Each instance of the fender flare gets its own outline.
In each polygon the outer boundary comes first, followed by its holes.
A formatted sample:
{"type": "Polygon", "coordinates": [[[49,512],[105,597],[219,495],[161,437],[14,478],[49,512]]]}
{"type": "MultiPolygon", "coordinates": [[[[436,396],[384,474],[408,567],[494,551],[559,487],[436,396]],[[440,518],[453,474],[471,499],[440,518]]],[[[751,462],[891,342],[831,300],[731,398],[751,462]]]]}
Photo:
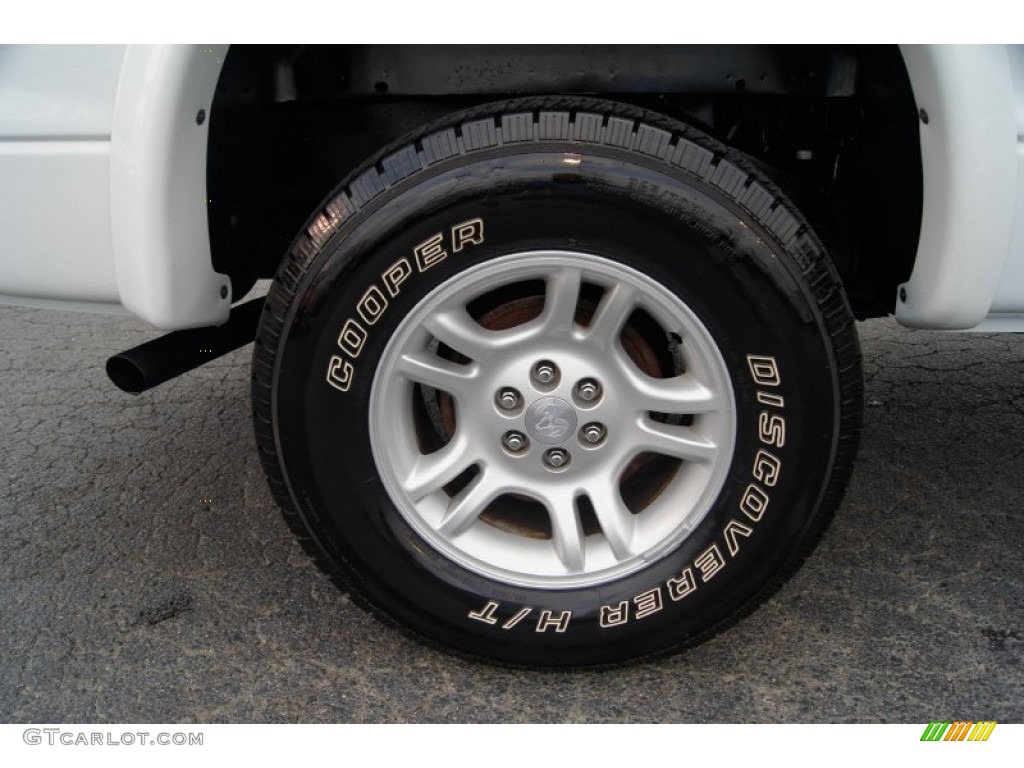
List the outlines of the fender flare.
{"type": "Polygon", "coordinates": [[[910,280],[898,287],[895,316],[902,324],[913,327],[956,330],[973,328],[988,316],[1010,248],[1017,196],[1017,126],[1013,83],[1008,52],[1004,46],[902,45],[901,49],[921,117],[919,125],[923,172],[923,210],[918,250],[910,280]]]}
{"type": "Polygon", "coordinates": [[[229,278],[213,271],[208,230],[206,173],[209,118],[214,93],[228,46],[158,45],[131,45],[126,47],[114,106],[110,155],[111,226],[118,291],[123,306],[157,328],[170,330],[223,324],[228,319],[232,298],[229,278]]]}

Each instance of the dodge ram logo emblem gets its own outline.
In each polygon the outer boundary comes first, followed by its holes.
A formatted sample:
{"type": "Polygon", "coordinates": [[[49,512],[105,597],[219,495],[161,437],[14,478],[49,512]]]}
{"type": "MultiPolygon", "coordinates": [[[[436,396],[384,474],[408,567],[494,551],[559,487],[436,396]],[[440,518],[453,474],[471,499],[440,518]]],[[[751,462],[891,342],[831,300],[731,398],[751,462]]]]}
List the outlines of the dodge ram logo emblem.
{"type": "Polygon", "coordinates": [[[575,411],[571,405],[562,399],[554,397],[546,397],[535,401],[526,412],[526,429],[531,438],[546,445],[555,445],[564,441],[575,431],[577,422],[575,411]]]}

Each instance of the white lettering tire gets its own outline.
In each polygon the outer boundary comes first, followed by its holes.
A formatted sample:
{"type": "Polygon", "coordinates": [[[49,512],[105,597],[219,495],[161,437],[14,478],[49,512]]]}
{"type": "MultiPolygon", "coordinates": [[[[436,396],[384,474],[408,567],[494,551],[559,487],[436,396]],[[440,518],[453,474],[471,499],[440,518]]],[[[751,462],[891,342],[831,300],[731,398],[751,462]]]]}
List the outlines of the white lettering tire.
{"type": "Polygon", "coordinates": [[[784,196],[737,153],[675,120],[627,106],[595,100],[549,98],[503,102],[454,115],[386,149],[339,185],[296,239],[269,294],[253,356],[253,402],[257,440],[270,486],[291,525],[320,563],[366,604],[421,638],[470,655],[517,665],[575,665],[616,663],[692,645],[736,621],[773,592],[810,552],[839,502],[853,462],[861,403],[860,356],[850,309],[821,243],[784,196]]]}

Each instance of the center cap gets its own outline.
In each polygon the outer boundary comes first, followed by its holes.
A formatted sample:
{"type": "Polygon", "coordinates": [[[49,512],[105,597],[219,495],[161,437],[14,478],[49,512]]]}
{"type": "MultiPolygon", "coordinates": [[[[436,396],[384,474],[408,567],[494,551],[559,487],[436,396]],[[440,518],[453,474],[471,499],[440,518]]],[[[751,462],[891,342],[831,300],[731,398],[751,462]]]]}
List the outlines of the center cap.
{"type": "Polygon", "coordinates": [[[566,401],[556,397],[544,397],[534,402],[527,410],[525,416],[526,431],[532,439],[547,445],[556,445],[562,443],[575,432],[577,424],[575,409],[566,401]]]}

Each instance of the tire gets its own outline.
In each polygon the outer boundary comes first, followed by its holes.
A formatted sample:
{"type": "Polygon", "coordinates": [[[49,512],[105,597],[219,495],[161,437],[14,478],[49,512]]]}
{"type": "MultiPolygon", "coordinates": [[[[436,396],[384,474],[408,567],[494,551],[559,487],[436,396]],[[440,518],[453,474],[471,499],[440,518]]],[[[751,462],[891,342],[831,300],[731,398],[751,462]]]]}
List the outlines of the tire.
{"type": "Polygon", "coordinates": [[[739,154],[674,119],[597,99],[547,98],[502,102],[453,115],[384,150],[345,180],[318,209],[290,249],[268,297],[254,351],[253,396],[256,437],[270,486],[287,519],[321,564],[366,604],[422,639],[477,658],[529,666],[615,664],[696,644],[735,622],[771,594],[803,562],[833,514],[850,475],[861,410],[860,352],[846,296],[819,240],[782,194],[739,154]]]}

